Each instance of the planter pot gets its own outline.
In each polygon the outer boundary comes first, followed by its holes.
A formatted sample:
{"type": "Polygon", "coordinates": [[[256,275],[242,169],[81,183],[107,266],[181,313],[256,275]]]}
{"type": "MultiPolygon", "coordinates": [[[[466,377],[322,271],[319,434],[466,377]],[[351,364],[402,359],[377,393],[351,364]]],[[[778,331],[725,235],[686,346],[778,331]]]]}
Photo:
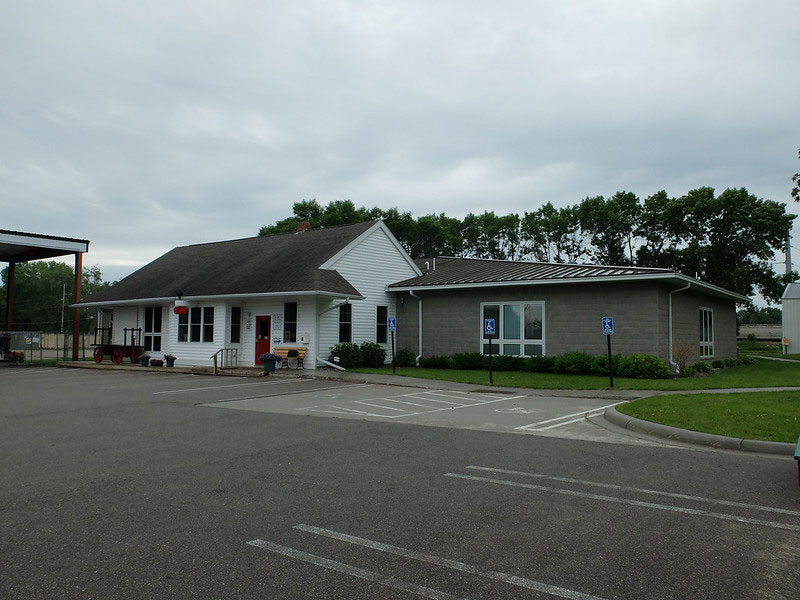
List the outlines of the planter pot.
{"type": "Polygon", "coordinates": [[[276,361],[272,360],[265,360],[263,363],[264,371],[265,375],[269,375],[270,372],[274,372],[276,369],[276,361]]]}
{"type": "Polygon", "coordinates": [[[174,357],[173,359],[165,359],[166,363],[166,367],[173,367],[175,362],[175,361],[174,357]]]}
{"type": "Polygon", "coordinates": [[[146,367],[148,366],[150,358],[149,356],[141,356],[139,360],[141,366],[146,367]]]}
{"type": "Polygon", "coordinates": [[[157,359],[151,359],[150,362],[150,366],[155,367],[162,367],[164,363],[163,360],[157,359]]]}

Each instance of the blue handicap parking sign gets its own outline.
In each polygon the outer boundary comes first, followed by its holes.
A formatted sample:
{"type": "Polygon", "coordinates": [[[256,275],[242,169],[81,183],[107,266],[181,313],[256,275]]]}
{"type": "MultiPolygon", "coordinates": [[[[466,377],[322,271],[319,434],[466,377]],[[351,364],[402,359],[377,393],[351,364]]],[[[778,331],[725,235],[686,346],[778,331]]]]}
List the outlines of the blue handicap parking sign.
{"type": "Polygon", "coordinates": [[[396,318],[394,318],[390,317],[389,319],[388,317],[388,330],[391,331],[396,331],[396,318]]]}
{"type": "Polygon", "coordinates": [[[496,329],[495,322],[495,318],[485,318],[485,328],[484,330],[486,335],[490,336],[495,334],[496,329]]]}
{"type": "Polygon", "coordinates": [[[612,335],[614,332],[614,328],[613,317],[602,317],[601,323],[602,327],[602,331],[604,335],[612,335]]]}

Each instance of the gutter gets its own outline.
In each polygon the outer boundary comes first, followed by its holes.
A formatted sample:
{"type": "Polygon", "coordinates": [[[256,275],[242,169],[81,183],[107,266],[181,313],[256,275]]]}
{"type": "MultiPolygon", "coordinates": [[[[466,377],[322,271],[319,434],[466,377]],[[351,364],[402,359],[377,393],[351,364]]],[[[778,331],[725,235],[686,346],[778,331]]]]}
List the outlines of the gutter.
{"type": "Polygon", "coordinates": [[[423,330],[422,326],[423,310],[423,304],[422,297],[416,295],[413,290],[409,290],[410,296],[416,298],[418,301],[418,347],[419,355],[416,357],[415,361],[418,366],[423,353],[423,330]]]}
{"type": "MultiPolygon", "coordinates": [[[[313,295],[336,298],[343,298],[347,300],[365,300],[364,296],[359,296],[342,293],[313,290],[307,291],[266,292],[258,293],[226,294],[189,296],[183,295],[182,300],[188,302],[194,302],[212,300],[264,298],[286,296],[308,296],[313,295]]],[[[167,297],[137,298],[132,299],[73,303],[68,307],[75,308],[86,308],[94,306],[123,306],[164,303],[173,303],[176,299],[176,295],[167,297]]]]}
{"type": "Polygon", "coordinates": [[[674,368],[676,372],[680,372],[678,366],[673,359],[673,315],[672,298],[673,294],[688,290],[691,286],[693,282],[689,282],[683,287],[673,290],[669,292],[669,315],[668,319],[669,327],[669,365],[674,368]]]}

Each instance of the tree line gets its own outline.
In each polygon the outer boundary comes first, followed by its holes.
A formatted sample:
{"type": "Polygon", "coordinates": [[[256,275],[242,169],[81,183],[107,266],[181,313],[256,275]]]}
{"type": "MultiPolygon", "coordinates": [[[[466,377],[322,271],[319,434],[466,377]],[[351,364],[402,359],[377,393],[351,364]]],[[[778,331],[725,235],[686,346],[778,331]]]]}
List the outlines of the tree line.
{"type": "Polygon", "coordinates": [[[749,297],[757,291],[768,301],[778,302],[785,286],[793,277],[777,273],[773,266],[776,251],[784,251],[795,214],[787,214],[782,203],[758,198],[743,188],[726,189],[718,195],[711,187],[700,187],[680,197],[671,197],[663,190],[643,199],[631,192],[621,191],[609,197],[588,197],[573,206],[556,207],[549,202],[529,212],[500,215],[492,211],[466,215],[462,220],[441,213],[417,217],[397,209],[357,207],[349,200],[333,201],[323,207],[315,199],[294,203],[292,216],[260,229],[259,236],[294,231],[298,222],[307,221],[315,228],[382,219],[413,258],[441,255],[466,257],[670,268],[749,297]]]}
{"type": "MultiPolygon", "coordinates": [[[[13,300],[12,330],[19,330],[57,332],[61,330],[62,314],[64,331],[72,331],[72,323],[73,311],[68,306],[74,302],[74,269],[70,265],[55,261],[34,261],[17,263],[15,269],[13,300]]],[[[113,282],[103,282],[101,270],[96,266],[82,268],[81,292],[84,297],[110,286],[113,282]]],[[[8,268],[4,268],[0,274],[0,329],[5,327],[8,268]]],[[[80,332],[89,332],[94,310],[82,309],[80,315],[80,332]]]]}

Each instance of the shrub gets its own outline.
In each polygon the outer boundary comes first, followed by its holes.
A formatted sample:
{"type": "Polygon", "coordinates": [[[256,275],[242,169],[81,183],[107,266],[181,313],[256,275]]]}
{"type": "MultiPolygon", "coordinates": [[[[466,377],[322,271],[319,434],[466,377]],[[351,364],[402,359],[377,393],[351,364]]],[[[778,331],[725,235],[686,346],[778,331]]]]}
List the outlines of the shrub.
{"type": "Polygon", "coordinates": [[[421,368],[438,369],[447,369],[452,368],[452,362],[450,357],[445,355],[440,356],[432,355],[433,356],[421,357],[419,362],[421,368]]]}
{"type": "Polygon", "coordinates": [[[344,368],[355,368],[361,366],[362,362],[362,355],[361,350],[358,345],[350,342],[344,342],[334,345],[331,349],[329,361],[344,368]]]}
{"type": "Polygon", "coordinates": [[[362,358],[362,364],[367,367],[382,367],[386,361],[387,351],[382,346],[374,342],[366,341],[360,345],[360,349],[362,358]]]}
{"type": "MultiPolygon", "coordinates": [[[[733,365],[727,364],[726,365],[726,361],[721,359],[718,359],[711,362],[711,366],[714,368],[720,369],[726,367],[731,366],[733,365]]],[[[729,360],[731,359],[726,359],[729,360]]]]}
{"type": "Polygon", "coordinates": [[[486,368],[487,357],[480,353],[457,353],[452,356],[452,361],[454,369],[467,370],[480,370],[486,368]]]}
{"type": "MultiPolygon", "coordinates": [[[[594,358],[591,374],[608,376],[608,355],[600,355],[595,357],[594,358]]],[[[619,370],[619,366],[622,359],[623,358],[621,354],[614,354],[611,361],[612,367],[612,374],[617,375],[619,370]]]]}
{"type": "Polygon", "coordinates": [[[706,374],[711,372],[711,366],[708,362],[700,361],[695,363],[690,367],[695,374],[700,373],[706,374]]]}
{"type": "Polygon", "coordinates": [[[531,356],[526,359],[524,367],[526,371],[543,373],[548,372],[553,372],[555,360],[554,357],[548,356],[531,356]]]}
{"type": "Polygon", "coordinates": [[[497,355],[492,357],[492,369],[498,371],[523,371],[525,364],[525,359],[517,356],[503,355],[497,355]]]}
{"type": "Polygon", "coordinates": [[[395,366],[400,367],[412,367],[416,366],[416,356],[413,351],[407,348],[402,348],[396,352],[395,357],[395,366]]]}
{"type": "Polygon", "coordinates": [[[623,377],[646,379],[659,379],[669,377],[670,371],[665,362],[655,356],[644,354],[633,354],[622,358],[619,365],[618,374],[623,377]]]}
{"type": "Polygon", "coordinates": [[[587,374],[591,372],[594,364],[594,357],[584,352],[575,351],[568,352],[555,358],[554,367],[555,372],[559,373],[574,374],[587,374]]]}

